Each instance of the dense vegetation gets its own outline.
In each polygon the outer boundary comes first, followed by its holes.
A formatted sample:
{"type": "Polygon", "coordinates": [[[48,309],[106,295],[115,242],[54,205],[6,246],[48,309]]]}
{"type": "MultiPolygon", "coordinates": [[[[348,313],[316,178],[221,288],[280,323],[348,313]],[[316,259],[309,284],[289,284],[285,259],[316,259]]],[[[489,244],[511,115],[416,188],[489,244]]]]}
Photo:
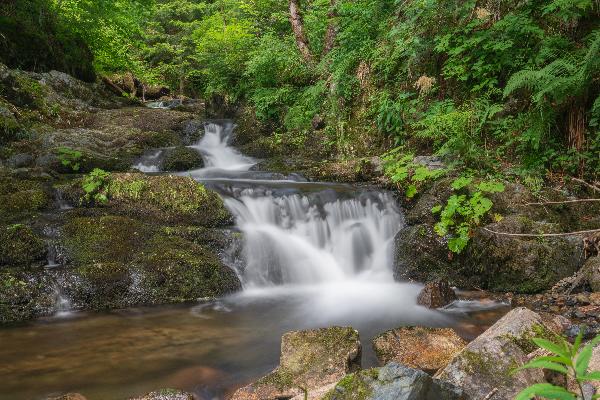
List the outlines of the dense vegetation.
{"type": "Polygon", "coordinates": [[[13,1],[2,4],[1,44],[2,62],[25,68],[61,68],[77,72],[77,61],[85,62],[83,41],[94,55],[94,69],[103,74],[130,71],[147,82],[164,84],[181,93],[232,105],[247,104],[258,118],[276,127],[276,135],[300,146],[313,132],[313,125],[324,125],[323,145],[337,158],[378,155],[400,145],[397,160],[410,153],[436,153],[455,166],[485,174],[509,176],[536,185],[551,173],[566,173],[589,178],[600,174],[600,9],[594,0],[463,1],[451,0],[292,0],[288,3],[278,0],[37,0],[29,2],[13,1]],[[22,54],[21,42],[36,43],[29,54],[22,54]],[[14,27],[26,20],[24,32],[14,27]]]}

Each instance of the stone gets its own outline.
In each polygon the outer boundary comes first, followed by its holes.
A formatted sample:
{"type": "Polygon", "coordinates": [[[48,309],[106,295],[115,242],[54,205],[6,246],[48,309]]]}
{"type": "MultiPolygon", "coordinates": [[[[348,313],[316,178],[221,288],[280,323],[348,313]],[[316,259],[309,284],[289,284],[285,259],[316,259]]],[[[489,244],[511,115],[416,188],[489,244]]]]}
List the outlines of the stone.
{"type": "Polygon", "coordinates": [[[357,399],[364,400],[469,400],[468,395],[461,389],[441,380],[435,379],[422,371],[393,362],[383,367],[376,369],[365,370],[346,376],[322,398],[329,400],[353,400],[357,399]]]}
{"type": "Polygon", "coordinates": [[[580,272],[584,277],[588,284],[590,288],[593,292],[600,292],[600,256],[596,256],[588,259],[585,263],[580,272]]]}
{"type": "Polygon", "coordinates": [[[268,375],[251,384],[236,391],[233,396],[232,400],[273,400],[304,395],[304,391],[308,391],[308,398],[313,398],[312,392],[322,392],[322,388],[336,383],[346,375],[360,368],[361,347],[357,330],[349,327],[332,327],[311,330],[287,332],[282,338],[280,365],[268,375]]]}
{"type": "Polygon", "coordinates": [[[373,341],[373,346],[381,366],[393,361],[413,368],[420,369],[433,374],[439,369],[445,367],[468,343],[457,335],[453,329],[447,328],[442,329],[422,327],[400,327],[380,334],[373,341]]]}
{"type": "Polygon", "coordinates": [[[186,171],[194,169],[202,168],[204,165],[203,159],[198,151],[192,148],[181,146],[168,150],[162,162],[162,170],[167,171],[186,171]]]}
{"type": "Polygon", "coordinates": [[[51,397],[46,400],[87,400],[86,397],[78,393],[69,393],[64,395],[56,397],[51,397]]]}
{"type": "Polygon", "coordinates": [[[516,394],[529,385],[544,382],[544,374],[542,370],[536,369],[528,369],[513,373],[514,368],[518,367],[529,361],[528,354],[538,349],[531,341],[532,338],[539,337],[557,341],[558,336],[563,330],[565,319],[561,317],[545,316],[534,312],[526,308],[515,308],[498,321],[491,327],[470,343],[459,353],[454,357],[446,367],[438,372],[435,377],[460,387],[474,399],[483,399],[495,390],[493,400],[512,400],[516,394]]]}
{"type": "Polygon", "coordinates": [[[426,284],[419,294],[417,300],[417,304],[430,308],[441,308],[451,303],[457,299],[457,297],[454,291],[450,286],[447,281],[439,280],[434,281],[426,284]]]}
{"type": "Polygon", "coordinates": [[[6,226],[0,225],[0,266],[17,266],[28,267],[34,264],[39,266],[45,260],[47,252],[47,247],[43,239],[36,234],[27,226],[19,224],[6,226]]]}
{"type": "Polygon", "coordinates": [[[131,398],[130,400],[195,400],[195,397],[191,394],[180,390],[172,389],[163,389],[156,391],[152,392],[140,397],[131,398]]]}
{"type": "Polygon", "coordinates": [[[7,165],[11,168],[17,168],[30,167],[34,162],[34,157],[30,154],[24,153],[20,153],[12,156],[7,159],[7,165]]]}

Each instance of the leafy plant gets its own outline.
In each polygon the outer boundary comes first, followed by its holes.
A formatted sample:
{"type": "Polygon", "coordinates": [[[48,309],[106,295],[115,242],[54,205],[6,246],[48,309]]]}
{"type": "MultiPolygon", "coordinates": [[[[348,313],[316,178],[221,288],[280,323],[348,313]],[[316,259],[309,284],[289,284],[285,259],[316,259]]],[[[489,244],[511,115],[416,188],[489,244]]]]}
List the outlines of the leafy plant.
{"type": "MultiPolygon", "coordinates": [[[[537,346],[550,352],[553,355],[537,357],[514,371],[532,368],[541,368],[554,371],[564,375],[577,383],[577,391],[573,392],[563,387],[547,383],[534,384],[524,389],[516,396],[514,400],[528,400],[537,396],[548,399],[569,400],[586,400],[590,398],[585,396],[583,384],[592,381],[600,381],[600,371],[588,371],[593,349],[600,341],[600,334],[582,348],[582,340],[585,329],[581,329],[573,345],[563,338],[555,342],[540,338],[531,339],[537,346]]],[[[600,393],[590,397],[594,399],[600,399],[600,393]]]]}
{"type": "Polygon", "coordinates": [[[85,194],[84,199],[89,202],[94,201],[98,203],[103,204],[108,201],[107,191],[110,180],[110,173],[98,168],[96,168],[83,178],[82,185],[85,194]]]}
{"type": "Polygon", "coordinates": [[[407,198],[412,198],[418,193],[418,189],[425,183],[439,178],[444,175],[447,171],[446,169],[430,169],[428,166],[414,162],[414,154],[401,154],[401,148],[396,148],[383,156],[384,166],[384,174],[389,177],[391,181],[399,186],[406,185],[405,194],[407,198]]]}
{"type": "Polygon", "coordinates": [[[485,197],[484,193],[496,193],[504,191],[504,186],[502,183],[490,181],[484,181],[474,185],[475,192],[471,193],[466,189],[473,184],[473,177],[461,176],[453,181],[451,185],[453,191],[458,192],[449,197],[446,206],[438,205],[431,209],[434,214],[440,214],[440,221],[435,225],[434,229],[439,236],[443,236],[450,235],[448,242],[448,248],[454,253],[461,253],[467,245],[472,235],[472,229],[480,224],[482,220],[492,208],[493,203],[489,198],[485,197]]]}
{"type": "Polygon", "coordinates": [[[80,171],[81,165],[82,154],[80,151],[76,150],[66,147],[61,147],[56,150],[60,161],[63,166],[69,168],[74,172],[80,171]]]}

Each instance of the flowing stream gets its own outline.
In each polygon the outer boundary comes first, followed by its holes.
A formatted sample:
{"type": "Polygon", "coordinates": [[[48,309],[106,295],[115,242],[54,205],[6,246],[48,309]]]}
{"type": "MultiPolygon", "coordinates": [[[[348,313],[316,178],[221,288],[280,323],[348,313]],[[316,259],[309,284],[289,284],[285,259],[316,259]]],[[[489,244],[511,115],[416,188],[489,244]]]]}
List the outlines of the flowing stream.
{"type": "MultiPolygon", "coordinates": [[[[403,217],[390,193],[342,184],[309,182],[297,175],[286,176],[252,170],[257,162],[229,145],[234,126],[229,120],[206,123],[204,137],[193,147],[203,155],[205,168],[184,172],[220,193],[236,219],[236,226],[243,234],[242,251],[231,258],[245,289],[239,293],[219,300],[189,305],[120,311],[104,314],[69,313],[67,317],[40,320],[23,327],[0,330],[0,343],[11,343],[0,348],[0,400],[38,399],[51,393],[81,392],[91,400],[121,399],[162,387],[175,387],[194,392],[202,399],[223,398],[237,387],[262,375],[278,364],[280,335],[289,330],[335,325],[350,325],[359,330],[364,349],[363,366],[373,366],[377,363],[368,340],[387,329],[408,324],[456,328],[464,337],[471,338],[497,319],[505,310],[496,304],[476,301],[457,302],[443,311],[429,310],[415,304],[421,285],[395,282],[392,275],[393,238],[403,225],[403,217]]],[[[140,161],[139,169],[151,172],[159,171],[157,150],[140,161]]]]}

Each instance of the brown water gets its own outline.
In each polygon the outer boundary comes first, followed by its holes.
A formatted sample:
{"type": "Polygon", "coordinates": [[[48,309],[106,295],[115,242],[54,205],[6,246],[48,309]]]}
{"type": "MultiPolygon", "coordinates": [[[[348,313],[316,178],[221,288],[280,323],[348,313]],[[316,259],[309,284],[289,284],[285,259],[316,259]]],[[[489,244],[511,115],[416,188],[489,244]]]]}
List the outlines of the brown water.
{"type": "MultiPolygon", "coordinates": [[[[262,375],[277,365],[281,334],[292,329],[326,326],[332,323],[351,325],[359,330],[364,349],[363,366],[374,366],[376,361],[368,340],[385,329],[405,324],[454,327],[465,337],[472,338],[501,316],[508,308],[496,304],[475,302],[461,303],[447,311],[437,312],[402,306],[403,299],[399,297],[398,310],[389,310],[368,316],[355,307],[333,314],[322,307],[318,309],[312,300],[313,292],[302,290],[291,290],[292,294],[282,296],[283,291],[244,294],[212,303],[148,309],[138,309],[102,314],[75,313],[38,321],[25,326],[0,329],[0,400],[43,399],[46,395],[80,391],[90,400],[124,399],[159,388],[172,387],[194,392],[202,399],[224,398],[236,388],[262,375]]],[[[417,285],[398,286],[404,291],[414,295],[417,285]]]]}

